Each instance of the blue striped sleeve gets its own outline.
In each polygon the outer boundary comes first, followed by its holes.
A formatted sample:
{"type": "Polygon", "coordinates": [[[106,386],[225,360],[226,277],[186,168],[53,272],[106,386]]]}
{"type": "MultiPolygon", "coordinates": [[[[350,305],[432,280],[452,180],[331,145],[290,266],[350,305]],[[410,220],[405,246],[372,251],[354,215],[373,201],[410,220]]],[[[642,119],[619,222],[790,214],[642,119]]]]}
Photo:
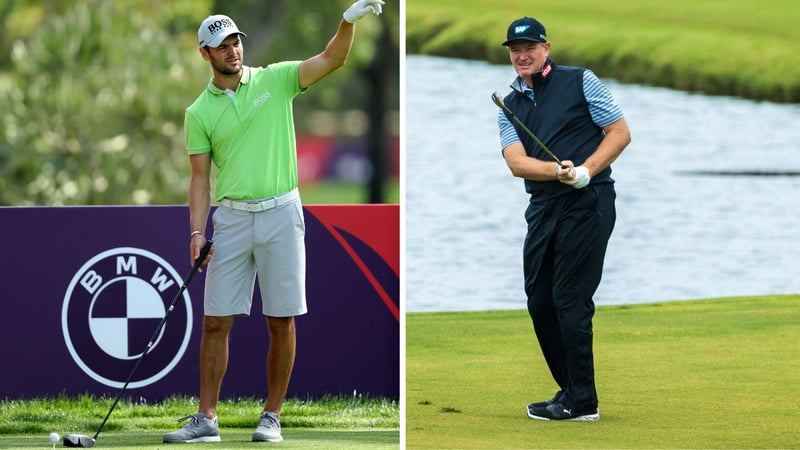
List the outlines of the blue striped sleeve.
{"type": "Polygon", "coordinates": [[[502,150],[514,143],[520,142],[520,141],[515,128],[502,109],[498,111],[498,122],[501,150],[502,150]]]}
{"type": "Polygon", "coordinates": [[[624,116],[619,106],[617,105],[608,89],[590,69],[584,69],[583,82],[584,95],[589,105],[589,111],[594,123],[600,127],[604,127],[617,121],[624,116]]]}

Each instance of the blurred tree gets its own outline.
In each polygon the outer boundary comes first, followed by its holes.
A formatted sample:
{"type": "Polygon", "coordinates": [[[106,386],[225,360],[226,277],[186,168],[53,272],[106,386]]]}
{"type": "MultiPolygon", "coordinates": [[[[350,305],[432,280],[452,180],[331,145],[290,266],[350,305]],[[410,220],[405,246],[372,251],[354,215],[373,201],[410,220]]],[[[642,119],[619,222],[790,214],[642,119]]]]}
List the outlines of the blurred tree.
{"type": "Polygon", "coordinates": [[[18,40],[12,45],[10,86],[5,92],[6,107],[0,114],[0,203],[19,205],[184,203],[186,198],[186,178],[188,174],[182,132],[183,111],[205,81],[204,62],[185,48],[193,42],[174,33],[177,5],[199,7],[195,0],[172,1],[170,14],[157,14],[167,10],[154,1],[139,1],[138,6],[153,6],[148,16],[141,15],[131,4],[94,0],[74,1],[63,15],[48,18],[27,41],[18,40]]]}
{"type": "Polygon", "coordinates": [[[7,68],[10,64],[10,49],[14,41],[31,33],[34,28],[41,20],[44,13],[44,9],[40,2],[30,2],[22,0],[5,0],[0,2],[0,50],[0,68],[7,68]]]}

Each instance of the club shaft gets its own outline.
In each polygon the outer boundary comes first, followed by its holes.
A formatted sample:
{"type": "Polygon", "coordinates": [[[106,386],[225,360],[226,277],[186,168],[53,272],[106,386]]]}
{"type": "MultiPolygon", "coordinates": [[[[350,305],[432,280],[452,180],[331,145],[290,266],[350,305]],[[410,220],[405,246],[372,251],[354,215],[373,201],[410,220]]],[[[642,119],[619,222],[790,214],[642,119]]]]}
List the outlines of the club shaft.
{"type": "Polygon", "coordinates": [[[211,240],[208,240],[202,250],[199,256],[195,261],[193,266],[189,274],[183,282],[178,292],[167,309],[165,314],[153,334],[144,351],[137,361],[130,373],[126,381],[116,397],[114,402],[93,437],[95,441],[126,390],[129,384],[145,357],[149,352],[174,308],[177,303],[208,254],[213,243],[211,240]]]}
{"type": "Polygon", "coordinates": [[[563,168],[566,167],[555,154],[531,131],[508,107],[504,103],[501,97],[495,93],[492,97],[493,101],[506,113],[506,115],[516,122],[551,158],[563,168]]]}

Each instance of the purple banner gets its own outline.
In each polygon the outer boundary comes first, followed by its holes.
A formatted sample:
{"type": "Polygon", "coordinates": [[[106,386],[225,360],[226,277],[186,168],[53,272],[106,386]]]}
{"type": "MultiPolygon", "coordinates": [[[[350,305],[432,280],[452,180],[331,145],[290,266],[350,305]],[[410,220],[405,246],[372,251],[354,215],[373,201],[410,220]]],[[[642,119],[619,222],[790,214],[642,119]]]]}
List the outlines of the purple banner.
{"type": "MultiPolygon", "coordinates": [[[[0,274],[5,319],[0,330],[3,370],[0,376],[0,397],[19,398],[42,396],[89,394],[116,396],[190,271],[188,248],[188,208],[184,206],[118,207],[0,207],[0,230],[6,241],[0,274]]],[[[297,356],[288,396],[351,395],[355,393],[399,398],[399,209],[397,205],[352,205],[344,206],[305,206],[308,314],[297,318],[297,356]]],[[[176,306],[127,388],[127,396],[155,401],[174,394],[197,395],[204,273],[198,273],[178,300],[176,306]]],[[[222,397],[266,395],[265,369],[268,340],[265,321],[260,312],[260,299],[257,288],[250,318],[237,318],[231,333],[229,365],[222,389],[222,397]]]]}

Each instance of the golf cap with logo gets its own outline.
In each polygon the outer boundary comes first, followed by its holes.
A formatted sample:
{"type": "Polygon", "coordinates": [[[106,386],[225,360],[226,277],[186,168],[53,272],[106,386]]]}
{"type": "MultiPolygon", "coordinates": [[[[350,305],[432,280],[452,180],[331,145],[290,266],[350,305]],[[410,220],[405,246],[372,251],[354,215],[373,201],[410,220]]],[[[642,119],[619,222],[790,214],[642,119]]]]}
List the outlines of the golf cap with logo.
{"type": "Polygon", "coordinates": [[[222,42],[226,38],[232,34],[236,33],[246,37],[246,34],[240,31],[232,19],[224,15],[213,15],[206,18],[199,27],[198,32],[199,47],[218,47],[222,42]]]}
{"type": "Polygon", "coordinates": [[[507,40],[501,45],[508,46],[513,40],[525,40],[535,42],[547,42],[546,30],[543,24],[533,18],[528,17],[524,17],[514,21],[509,25],[507,33],[507,40]]]}

